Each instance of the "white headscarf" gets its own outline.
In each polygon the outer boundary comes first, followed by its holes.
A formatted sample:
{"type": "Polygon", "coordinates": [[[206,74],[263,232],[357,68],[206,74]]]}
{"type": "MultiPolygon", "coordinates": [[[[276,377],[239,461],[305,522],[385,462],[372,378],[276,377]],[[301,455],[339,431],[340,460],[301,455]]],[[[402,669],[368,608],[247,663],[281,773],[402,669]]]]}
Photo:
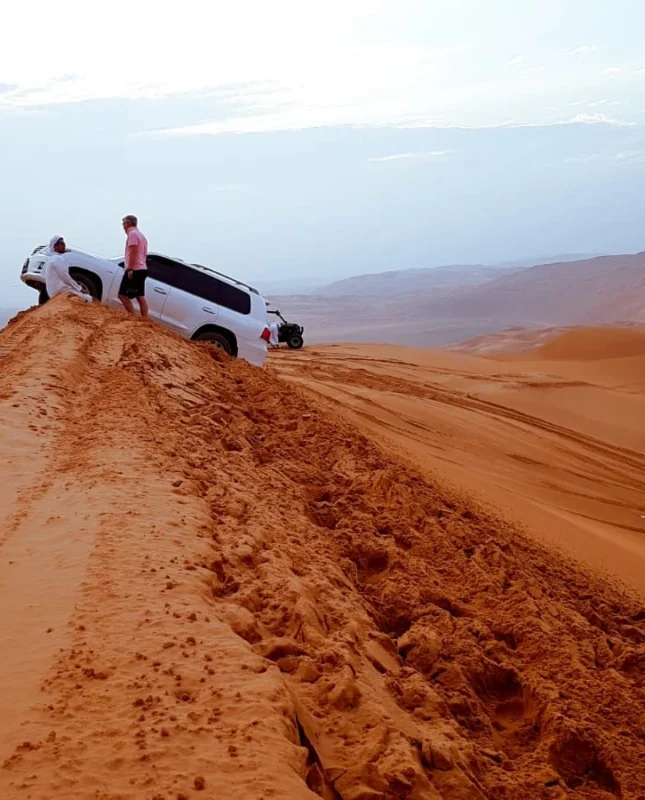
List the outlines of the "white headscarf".
{"type": "Polygon", "coordinates": [[[55,246],[60,240],[65,237],[58,235],[51,238],[49,242],[47,253],[49,256],[53,256],[55,253],[55,249],[54,251],[55,246]]]}

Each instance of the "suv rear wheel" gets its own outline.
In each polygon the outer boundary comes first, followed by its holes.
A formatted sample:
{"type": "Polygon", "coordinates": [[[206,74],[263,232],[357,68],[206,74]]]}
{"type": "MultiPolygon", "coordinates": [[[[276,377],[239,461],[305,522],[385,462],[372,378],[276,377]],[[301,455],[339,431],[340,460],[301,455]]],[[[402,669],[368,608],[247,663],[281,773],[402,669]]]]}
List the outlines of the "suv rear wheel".
{"type": "Polygon", "coordinates": [[[207,331],[195,337],[195,341],[205,342],[210,344],[217,348],[222,350],[229,355],[233,355],[233,349],[229,340],[223,334],[213,331],[207,331]]]}

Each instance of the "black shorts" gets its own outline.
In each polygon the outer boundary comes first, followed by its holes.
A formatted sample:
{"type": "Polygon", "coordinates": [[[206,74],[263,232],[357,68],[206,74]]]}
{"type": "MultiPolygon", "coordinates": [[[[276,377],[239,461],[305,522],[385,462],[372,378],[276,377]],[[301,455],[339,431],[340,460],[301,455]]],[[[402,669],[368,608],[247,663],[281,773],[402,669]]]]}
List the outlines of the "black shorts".
{"type": "Polygon", "coordinates": [[[128,271],[126,270],[120,286],[119,294],[131,299],[145,296],[145,282],[148,275],[148,271],[143,269],[131,271],[132,278],[128,278],[128,271]]]}

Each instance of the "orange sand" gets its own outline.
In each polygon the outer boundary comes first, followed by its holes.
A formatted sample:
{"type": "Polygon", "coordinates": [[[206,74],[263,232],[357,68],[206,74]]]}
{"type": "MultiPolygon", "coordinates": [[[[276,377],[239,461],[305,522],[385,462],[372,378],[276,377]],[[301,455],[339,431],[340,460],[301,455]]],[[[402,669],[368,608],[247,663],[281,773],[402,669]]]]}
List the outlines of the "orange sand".
{"type": "Polygon", "coordinates": [[[581,327],[569,330],[541,346],[534,354],[546,360],[564,360],[568,361],[587,360],[597,360],[636,357],[645,357],[645,331],[626,328],[608,328],[604,327],[590,328],[581,327]]]}
{"type": "Polygon", "coordinates": [[[577,390],[556,378],[501,376],[494,362],[389,349],[349,348],[278,355],[274,362],[291,382],[181,340],[155,325],[69,299],[58,299],[14,322],[0,337],[1,505],[0,617],[2,621],[0,797],[56,800],[222,798],[462,799],[642,798],[645,784],[645,606],[634,591],[570,559],[488,509],[536,478],[546,527],[556,527],[555,502],[588,503],[587,514],[613,536],[642,495],[642,451],[602,439],[613,428],[628,437],[628,413],[605,430],[593,413],[577,425],[554,421],[567,404],[553,400],[542,418],[521,409],[521,397],[577,390]],[[497,489],[482,505],[469,497],[487,485],[497,489]],[[444,486],[462,471],[467,491],[444,486]]]}

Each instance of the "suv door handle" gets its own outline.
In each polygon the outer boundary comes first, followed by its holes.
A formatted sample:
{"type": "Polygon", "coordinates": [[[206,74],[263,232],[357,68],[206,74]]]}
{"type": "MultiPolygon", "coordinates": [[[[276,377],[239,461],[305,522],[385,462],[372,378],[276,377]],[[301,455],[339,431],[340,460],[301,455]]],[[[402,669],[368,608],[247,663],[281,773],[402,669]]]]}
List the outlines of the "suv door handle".
{"type": "Polygon", "coordinates": [[[166,295],[167,293],[167,291],[161,288],[157,287],[155,287],[154,290],[155,292],[166,295]]]}
{"type": "Polygon", "coordinates": [[[203,311],[210,314],[215,314],[215,313],[211,308],[207,307],[203,307],[203,311]]]}

